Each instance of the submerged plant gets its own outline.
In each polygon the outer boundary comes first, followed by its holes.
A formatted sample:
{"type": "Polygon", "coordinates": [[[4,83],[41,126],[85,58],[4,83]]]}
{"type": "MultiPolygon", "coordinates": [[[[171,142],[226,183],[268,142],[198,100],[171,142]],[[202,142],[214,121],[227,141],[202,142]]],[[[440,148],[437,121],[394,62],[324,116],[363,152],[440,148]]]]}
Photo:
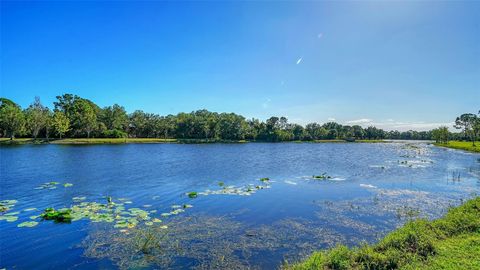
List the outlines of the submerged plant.
{"type": "Polygon", "coordinates": [[[260,181],[265,182],[269,181],[270,179],[267,177],[263,177],[265,178],[260,178],[260,181]]]}

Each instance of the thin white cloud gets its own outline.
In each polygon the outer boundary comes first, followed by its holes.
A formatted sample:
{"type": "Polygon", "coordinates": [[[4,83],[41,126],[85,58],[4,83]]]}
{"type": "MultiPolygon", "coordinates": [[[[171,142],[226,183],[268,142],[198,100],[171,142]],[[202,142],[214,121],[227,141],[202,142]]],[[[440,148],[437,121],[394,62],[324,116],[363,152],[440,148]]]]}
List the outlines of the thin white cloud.
{"type": "Polygon", "coordinates": [[[436,128],[440,126],[447,126],[453,131],[452,127],[454,123],[452,122],[407,122],[395,121],[392,119],[388,119],[384,121],[375,121],[371,119],[364,118],[362,119],[352,120],[344,122],[347,124],[352,124],[359,125],[364,127],[373,126],[389,131],[390,130],[406,131],[410,130],[423,131],[427,131],[436,128]]]}
{"type": "Polygon", "coordinates": [[[323,33],[319,33],[317,36],[318,39],[321,39],[323,37],[323,33]]]}
{"type": "Polygon", "coordinates": [[[346,123],[351,124],[364,124],[373,122],[373,120],[371,119],[365,118],[360,119],[347,121],[346,122],[346,123]]]}
{"type": "Polygon", "coordinates": [[[327,118],[328,121],[335,121],[336,119],[332,117],[327,118]]]}
{"type": "Polygon", "coordinates": [[[301,63],[302,59],[302,57],[300,57],[297,61],[296,63],[297,65],[301,63]]]}

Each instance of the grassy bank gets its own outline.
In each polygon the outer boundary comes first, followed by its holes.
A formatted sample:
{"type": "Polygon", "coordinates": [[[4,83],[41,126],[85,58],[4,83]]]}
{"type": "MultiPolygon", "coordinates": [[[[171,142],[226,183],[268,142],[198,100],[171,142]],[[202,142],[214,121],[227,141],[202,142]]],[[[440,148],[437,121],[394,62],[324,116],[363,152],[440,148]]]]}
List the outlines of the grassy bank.
{"type": "Polygon", "coordinates": [[[448,213],[442,218],[432,221],[421,219],[410,221],[402,227],[390,233],[376,244],[350,248],[343,246],[338,246],[328,250],[316,252],[304,261],[293,265],[285,265],[285,269],[297,270],[312,269],[480,269],[480,197],[476,197],[458,207],[450,209],[448,213]]]}
{"type": "Polygon", "coordinates": [[[475,143],[478,145],[474,146],[473,147],[472,142],[460,141],[451,141],[446,144],[442,143],[432,143],[437,146],[450,148],[464,150],[474,152],[480,152],[480,142],[475,143]]]}
{"type": "MultiPolygon", "coordinates": [[[[0,138],[0,145],[8,145],[31,144],[114,144],[137,143],[181,143],[190,144],[213,143],[246,143],[251,141],[243,140],[231,140],[209,139],[170,139],[148,138],[77,138],[55,139],[39,139],[35,140],[31,138],[19,138],[12,140],[8,138],[0,138]]],[[[303,141],[294,141],[300,143],[345,143],[348,141],[336,139],[334,140],[325,140],[303,141]]],[[[385,142],[384,140],[357,140],[352,143],[378,143],[385,142]]]]}
{"type": "Polygon", "coordinates": [[[48,144],[46,143],[53,144],[114,144],[137,143],[174,143],[178,141],[175,139],[169,139],[147,138],[76,138],[56,139],[52,139],[48,140],[44,139],[39,139],[35,140],[30,138],[20,138],[12,140],[5,138],[0,138],[0,144],[8,145],[9,144],[48,144]]]}

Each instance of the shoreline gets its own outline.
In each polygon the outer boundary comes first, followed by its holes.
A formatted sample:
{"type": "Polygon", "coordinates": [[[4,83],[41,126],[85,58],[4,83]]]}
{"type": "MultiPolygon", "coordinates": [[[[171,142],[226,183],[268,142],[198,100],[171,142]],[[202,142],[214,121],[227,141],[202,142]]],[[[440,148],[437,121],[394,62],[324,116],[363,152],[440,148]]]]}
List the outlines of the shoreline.
{"type": "Polygon", "coordinates": [[[287,142],[294,143],[388,143],[391,141],[381,140],[360,140],[350,141],[337,139],[333,140],[323,140],[301,141],[282,141],[278,142],[260,141],[238,140],[203,139],[171,139],[149,138],[78,138],[52,139],[48,140],[43,138],[35,140],[32,138],[19,138],[12,140],[8,138],[0,138],[0,145],[7,145],[46,144],[71,145],[82,145],[105,144],[152,144],[165,143],[188,144],[222,143],[289,143],[287,142]]]}
{"type": "Polygon", "coordinates": [[[480,266],[480,262],[475,259],[480,251],[479,243],[480,239],[480,197],[475,197],[451,209],[443,216],[437,219],[430,221],[423,219],[417,219],[411,220],[401,227],[394,230],[374,244],[364,244],[350,248],[343,245],[338,245],[333,248],[316,251],[305,259],[291,265],[287,263],[281,268],[285,270],[330,269],[365,269],[373,266],[377,269],[476,269],[480,266]]]}
{"type": "Polygon", "coordinates": [[[468,141],[451,141],[446,144],[442,143],[435,143],[437,142],[431,143],[434,145],[438,147],[450,148],[451,149],[462,150],[475,153],[480,153],[480,142],[477,142],[477,145],[475,146],[472,145],[472,142],[468,141]]]}

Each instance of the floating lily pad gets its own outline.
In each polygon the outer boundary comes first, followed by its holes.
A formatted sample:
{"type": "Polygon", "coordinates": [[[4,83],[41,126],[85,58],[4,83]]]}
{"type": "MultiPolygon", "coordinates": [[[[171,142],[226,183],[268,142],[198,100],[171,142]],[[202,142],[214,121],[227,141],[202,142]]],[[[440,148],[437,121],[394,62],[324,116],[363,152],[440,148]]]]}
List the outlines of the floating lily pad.
{"type": "Polygon", "coordinates": [[[199,195],[198,194],[197,192],[191,192],[187,193],[188,197],[191,198],[195,198],[199,195]]]}
{"type": "Polygon", "coordinates": [[[23,222],[17,225],[17,227],[33,227],[38,225],[39,223],[35,221],[26,221],[28,222],[23,222]]]}
{"type": "Polygon", "coordinates": [[[13,222],[19,219],[18,218],[17,216],[7,216],[3,215],[5,216],[0,216],[0,220],[4,220],[8,222],[13,222]]]}

